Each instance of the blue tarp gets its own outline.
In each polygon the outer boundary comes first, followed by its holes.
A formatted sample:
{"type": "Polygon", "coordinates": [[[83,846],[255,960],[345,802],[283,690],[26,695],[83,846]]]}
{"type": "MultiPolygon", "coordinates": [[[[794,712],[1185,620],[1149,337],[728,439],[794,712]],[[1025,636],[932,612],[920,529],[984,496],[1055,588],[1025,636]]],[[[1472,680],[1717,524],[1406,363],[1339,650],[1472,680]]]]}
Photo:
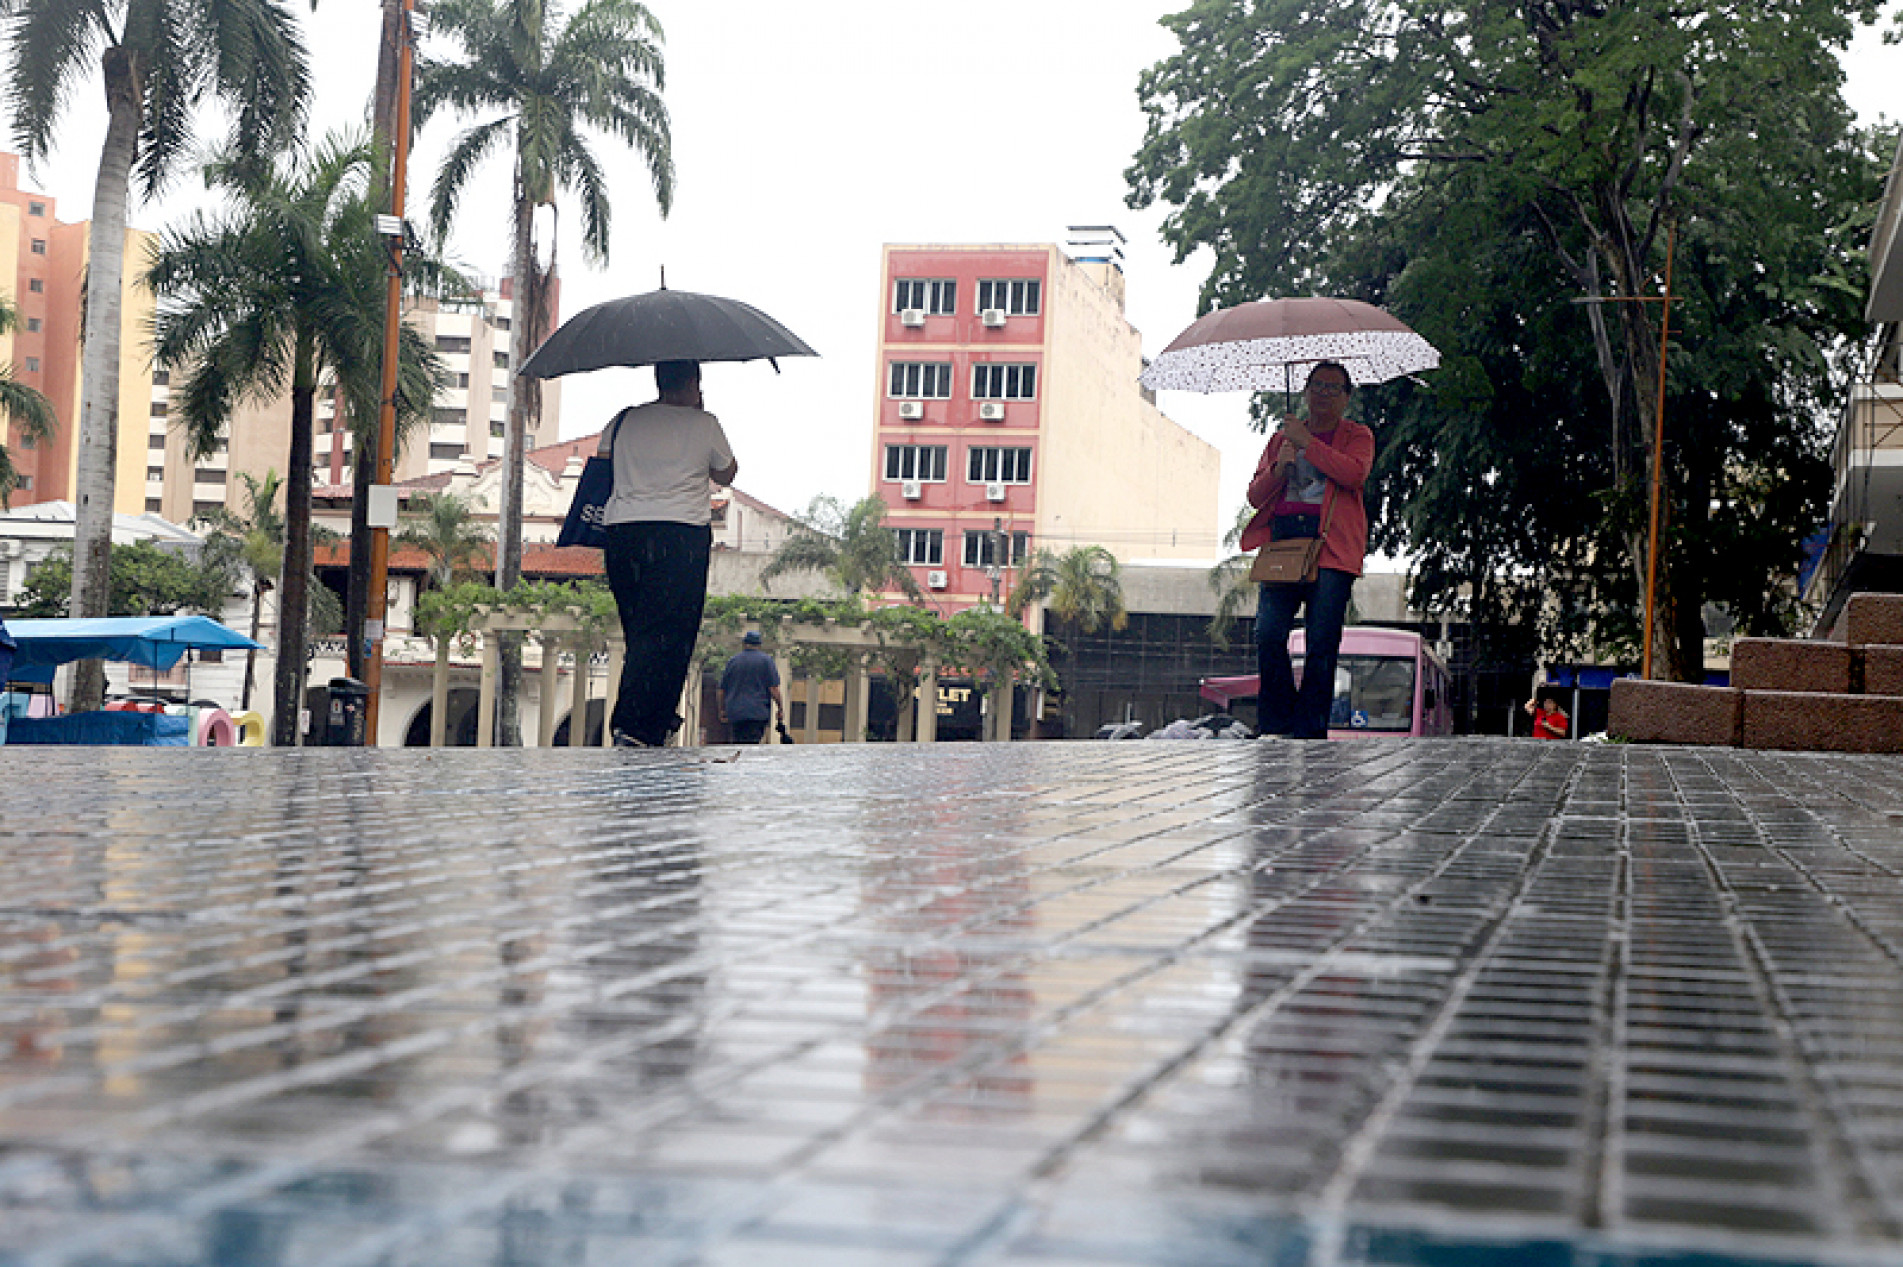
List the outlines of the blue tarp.
{"type": "MultiPolygon", "coordinates": [[[[1639,676],[1636,669],[1595,666],[1558,665],[1550,667],[1547,672],[1545,685],[1564,689],[1609,690],[1613,681],[1618,678],[1639,676]]],[[[1729,673],[1721,670],[1707,670],[1704,675],[1704,685],[1729,686],[1729,673]]]]}
{"type": "Polygon", "coordinates": [[[44,680],[46,673],[22,673],[29,669],[43,669],[78,660],[97,659],[127,662],[157,669],[170,669],[189,647],[224,649],[263,648],[257,643],[214,620],[196,614],[153,617],[15,620],[7,628],[18,647],[14,659],[14,674],[20,680],[44,680]]]}
{"type": "Polygon", "coordinates": [[[162,746],[190,746],[191,717],[117,711],[81,713],[49,718],[17,718],[10,721],[5,739],[7,746],[46,744],[162,746]]]}

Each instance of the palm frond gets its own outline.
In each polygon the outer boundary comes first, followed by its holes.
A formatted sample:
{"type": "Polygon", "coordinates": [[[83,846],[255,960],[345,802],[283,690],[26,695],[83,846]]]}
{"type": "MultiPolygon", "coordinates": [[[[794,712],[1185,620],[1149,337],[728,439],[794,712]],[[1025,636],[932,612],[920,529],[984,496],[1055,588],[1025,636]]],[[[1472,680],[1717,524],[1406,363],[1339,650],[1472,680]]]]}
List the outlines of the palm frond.
{"type": "Polygon", "coordinates": [[[7,105],[13,120],[14,138],[31,164],[49,157],[58,136],[58,122],[70,95],[97,62],[98,54],[111,38],[111,12],[105,0],[22,0],[13,14],[9,41],[7,105]]]}

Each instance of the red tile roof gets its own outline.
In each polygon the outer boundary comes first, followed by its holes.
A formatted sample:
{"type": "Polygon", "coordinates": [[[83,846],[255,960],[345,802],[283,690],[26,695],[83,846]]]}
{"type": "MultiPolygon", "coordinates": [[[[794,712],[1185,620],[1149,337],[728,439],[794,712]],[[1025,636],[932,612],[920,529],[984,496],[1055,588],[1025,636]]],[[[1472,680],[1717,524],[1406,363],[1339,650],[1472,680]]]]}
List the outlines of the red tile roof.
{"type": "MultiPolygon", "coordinates": [[[[525,543],[523,549],[523,575],[530,579],[578,579],[606,576],[600,551],[586,547],[559,547],[542,543],[525,543]]],[[[413,546],[392,546],[388,566],[391,573],[421,573],[427,571],[431,560],[425,552],[413,546]]],[[[315,545],[313,561],[316,567],[346,568],[349,563],[349,547],[347,541],[315,545]]],[[[493,555],[485,550],[477,570],[488,573],[493,571],[493,555]]]]}

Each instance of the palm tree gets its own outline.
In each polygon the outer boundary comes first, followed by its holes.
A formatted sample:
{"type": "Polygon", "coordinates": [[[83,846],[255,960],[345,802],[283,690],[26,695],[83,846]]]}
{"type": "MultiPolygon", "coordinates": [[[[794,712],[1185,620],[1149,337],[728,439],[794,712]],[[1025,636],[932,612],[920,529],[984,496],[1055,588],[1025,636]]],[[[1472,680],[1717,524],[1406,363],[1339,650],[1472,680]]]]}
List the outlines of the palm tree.
{"type": "MultiPolygon", "coordinates": [[[[193,147],[194,111],[207,97],[219,100],[230,112],[229,150],[241,161],[254,164],[300,134],[310,89],[307,59],[290,0],[3,0],[0,10],[12,18],[7,46],[7,98],[17,142],[31,164],[45,159],[55,147],[64,105],[90,77],[97,57],[109,116],[97,172],[89,234],[76,483],[75,561],[71,604],[75,616],[103,617],[109,604],[109,551],[115,480],[124,236],[134,168],[144,197],[155,195],[193,147]]],[[[99,661],[85,661],[77,669],[72,694],[76,708],[98,708],[105,678],[99,661]]]]}
{"type": "MultiPolygon", "coordinates": [[[[374,229],[375,205],[365,192],[374,167],[368,143],[333,140],[283,171],[216,165],[209,173],[233,198],[233,206],[220,217],[198,216],[163,237],[145,279],[160,301],[155,327],[156,359],[185,376],[173,409],[194,458],[212,450],[240,403],[290,392],[291,420],[285,491],[285,547],[280,586],[279,644],[274,693],[274,742],[284,747],[297,743],[312,556],[310,502],[315,398],[327,376],[338,384],[354,415],[378,394],[385,259],[374,229]]],[[[400,349],[398,409],[427,411],[441,373],[439,360],[407,326],[400,349]]]]}
{"type": "MultiPolygon", "coordinates": [[[[194,517],[194,522],[211,529],[207,544],[222,541],[248,577],[252,602],[250,637],[254,642],[258,640],[264,595],[271,591],[282,570],[285,538],[285,520],[275,504],[284,481],[274,470],[268,470],[261,479],[246,471],[238,474],[244,486],[245,510],[239,515],[224,506],[194,517]]],[[[246,652],[246,666],[240,708],[248,711],[253,690],[256,648],[246,652]]]]}
{"type": "Polygon", "coordinates": [[[1241,536],[1256,512],[1245,504],[1239,511],[1235,522],[1223,537],[1222,546],[1232,552],[1213,566],[1207,574],[1208,584],[1217,597],[1216,607],[1208,626],[1208,632],[1215,646],[1227,648],[1234,621],[1243,614],[1252,614],[1257,598],[1257,585],[1249,576],[1253,556],[1239,552],[1241,536]]]}
{"type": "MultiPolygon", "coordinates": [[[[422,60],[419,69],[414,113],[420,121],[447,107],[460,115],[496,114],[456,138],[433,186],[431,217],[439,237],[444,236],[469,179],[482,160],[507,144],[513,151],[511,274],[514,288],[510,365],[519,367],[545,332],[544,274],[537,271],[532,230],[534,210],[553,204],[560,189],[580,194],[583,252],[593,265],[607,265],[611,216],[606,172],[589,143],[585,128],[606,133],[624,142],[646,166],[662,215],[671,209],[674,179],[668,116],[661,98],[664,70],[659,23],[639,0],[585,0],[564,26],[547,0],[443,0],[430,9],[431,34],[461,46],[462,61],[422,60]]],[[[507,591],[521,580],[521,525],[526,435],[539,401],[536,385],[510,375],[495,585],[507,591]]],[[[499,727],[506,743],[516,742],[515,709],[521,669],[518,639],[502,640],[499,727]]],[[[548,272],[553,271],[553,249],[549,243],[548,272]]]]}
{"type": "Polygon", "coordinates": [[[900,556],[897,536],[885,522],[887,504],[875,495],[847,507],[835,497],[820,494],[796,520],[795,529],[761,572],[762,583],[769,588],[772,579],[791,571],[822,571],[848,592],[899,590],[913,603],[922,602],[925,594],[900,556]]]}
{"type": "Polygon", "coordinates": [[[1128,621],[1121,590],[1119,562],[1108,549],[1099,545],[1076,546],[1060,554],[1047,549],[1037,550],[1008,603],[1009,613],[1018,617],[1029,604],[1042,601],[1049,611],[1086,633],[1094,633],[1107,624],[1116,631],[1126,628],[1128,621]]]}
{"type": "Polygon", "coordinates": [[[406,528],[395,537],[395,542],[422,550],[430,558],[429,579],[436,588],[445,588],[459,581],[474,579],[478,571],[477,564],[485,561],[492,538],[488,530],[474,521],[472,504],[467,498],[446,491],[441,493],[421,495],[412,502],[420,511],[406,528]]]}
{"type": "MultiPolygon", "coordinates": [[[[0,420],[13,422],[19,426],[22,440],[34,445],[50,441],[58,422],[50,401],[41,392],[14,380],[11,365],[0,365],[0,420]]],[[[7,445],[0,443],[0,507],[10,507],[10,495],[17,485],[17,477],[7,445]]],[[[18,310],[11,302],[0,298],[0,336],[11,332],[18,324],[18,310]]],[[[0,440],[4,440],[6,431],[0,427],[0,440]]]]}

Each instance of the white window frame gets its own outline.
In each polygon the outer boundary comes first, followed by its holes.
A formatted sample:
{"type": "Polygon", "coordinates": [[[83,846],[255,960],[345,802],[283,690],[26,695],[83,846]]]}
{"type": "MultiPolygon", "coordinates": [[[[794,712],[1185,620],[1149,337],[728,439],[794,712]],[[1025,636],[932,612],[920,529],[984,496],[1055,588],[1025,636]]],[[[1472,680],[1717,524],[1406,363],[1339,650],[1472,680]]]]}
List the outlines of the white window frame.
{"type": "MultiPolygon", "coordinates": [[[[985,560],[986,546],[996,530],[966,529],[964,533],[962,557],[964,566],[970,568],[981,568],[993,566],[985,560]]],[[[1013,567],[1020,566],[1029,555],[1029,531],[1013,531],[1008,533],[1010,562],[1003,566],[1013,567]]]]}
{"type": "Polygon", "coordinates": [[[1038,365],[1030,363],[980,362],[973,365],[971,395],[973,400],[1006,401],[1031,401],[1036,399],[1036,384],[1038,365]]]}
{"type": "Polygon", "coordinates": [[[914,480],[925,483],[947,483],[949,446],[922,444],[886,444],[885,448],[884,471],[884,482],[898,482],[914,480]]]}
{"type": "Polygon", "coordinates": [[[952,366],[950,362],[893,361],[888,366],[888,399],[901,400],[948,400],[952,394],[952,366]]]}
{"type": "Polygon", "coordinates": [[[1001,278],[997,279],[983,279],[978,282],[978,310],[1001,309],[1009,316],[1037,316],[1041,314],[1041,278],[1001,278]]]}
{"type": "Polygon", "coordinates": [[[943,529],[911,528],[893,528],[901,562],[908,566],[939,568],[943,566],[943,529]]]}
{"type": "Polygon", "coordinates": [[[967,471],[967,482],[974,485],[997,483],[1026,486],[1032,482],[1032,450],[1030,446],[973,446],[968,450],[967,471]]]}
{"type": "Polygon", "coordinates": [[[897,313],[916,308],[929,316],[942,316],[955,315],[957,283],[955,279],[931,278],[895,278],[894,284],[892,312],[897,313]]]}

